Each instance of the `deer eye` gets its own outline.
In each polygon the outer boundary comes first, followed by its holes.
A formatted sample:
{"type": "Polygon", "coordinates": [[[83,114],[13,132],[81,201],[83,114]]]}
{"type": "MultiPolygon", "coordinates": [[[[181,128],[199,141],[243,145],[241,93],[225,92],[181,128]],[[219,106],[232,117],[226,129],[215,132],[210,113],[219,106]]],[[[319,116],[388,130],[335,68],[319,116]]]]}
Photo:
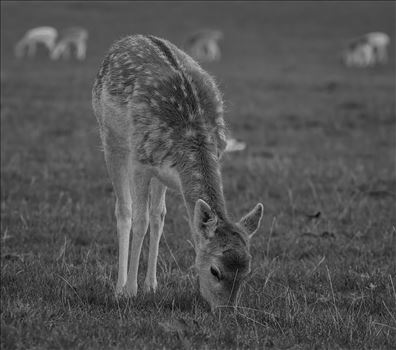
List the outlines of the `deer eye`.
{"type": "Polygon", "coordinates": [[[219,281],[220,281],[224,278],[223,277],[219,269],[215,266],[211,266],[210,271],[213,276],[219,281]]]}

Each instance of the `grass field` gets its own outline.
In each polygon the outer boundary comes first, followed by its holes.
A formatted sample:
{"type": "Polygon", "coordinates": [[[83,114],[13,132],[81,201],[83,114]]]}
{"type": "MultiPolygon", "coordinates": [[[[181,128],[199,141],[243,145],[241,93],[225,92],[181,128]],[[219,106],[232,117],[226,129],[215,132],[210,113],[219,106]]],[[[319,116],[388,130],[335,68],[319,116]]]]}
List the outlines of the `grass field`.
{"type": "MultiPolygon", "coordinates": [[[[124,3],[118,2],[1,2],[1,349],[131,349],[176,348],[340,349],[396,349],[396,168],[395,63],[395,2],[249,2],[171,2],[124,3]],[[252,247],[252,277],[245,286],[240,304],[235,312],[224,310],[211,315],[199,294],[193,265],[194,256],[181,195],[169,192],[167,199],[168,212],[160,248],[158,275],[159,289],[156,295],[139,293],[135,300],[116,299],[114,294],[117,266],[117,247],[114,212],[114,196],[106,170],[90,99],[92,83],[101,59],[113,40],[132,33],[151,33],[181,44],[185,34],[201,27],[217,28],[224,32],[223,61],[204,65],[216,78],[224,94],[227,107],[226,121],[235,136],[249,142],[247,151],[225,155],[222,166],[226,200],[231,216],[237,219],[260,201],[265,205],[265,215],[252,247]],[[90,32],[87,61],[50,62],[42,50],[36,59],[15,61],[12,52],[13,45],[27,29],[39,25],[51,25],[60,28],[70,25],[84,25],[90,32]],[[390,33],[392,41],[390,62],[385,66],[366,69],[347,69],[340,64],[337,54],[347,39],[372,30],[390,33]]],[[[138,282],[143,283],[148,251],[147,239],[144,244],[138,282]]]]}

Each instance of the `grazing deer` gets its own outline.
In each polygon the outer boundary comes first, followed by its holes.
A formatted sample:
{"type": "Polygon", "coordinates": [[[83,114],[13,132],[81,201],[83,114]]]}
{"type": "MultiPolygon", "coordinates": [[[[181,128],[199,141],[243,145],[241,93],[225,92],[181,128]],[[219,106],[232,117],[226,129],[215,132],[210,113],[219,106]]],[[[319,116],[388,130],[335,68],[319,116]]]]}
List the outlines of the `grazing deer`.
{"type": "Polygon", "coordinates": [[[77,59],[84,60],[86,56],[86,52],[88,36],[88,32],[86,29],[79,27],[70,27],[61,32],[60,39],[54,48],[51,54],[51,59],[56,60],[62,57],[69,59],[72,46],[75,46],[77,59]]]}
{"type": "Polygon", "coordinates": [[[49,51],[51,53],[55,45],[58,34],[57,30],[55,28],[47,26],[42,26],[44,27],[39,27],[28,30],[23,37],[19,40],[15,46],[14,51],[16,58],[22,58],[27,47],[27,53],[28,57],[33,57],[36,53],[38,44],[43,44],[49,51]]]}
{"type": "Polygon", "coordinates": [[[201,30],[189,36],[186,41],[184,45],[187,52],[194,58],[199,61],[204,62],[218,61],[221,57],[221,51],[219,46],[219,42],[223,37],[223,32],[216,30],[201,30]]]}
{"type": "Polygon", "coordinates": [[[374,51],[372,46],[366,42],[352,42],[348,47],[343,56],[343,61],[346,66],[351,67],[366,67],[374,65],[375,63],[374,51]]]}
{"type": "Polygon", "coordinates": [[[387,51],[390,40],[389,36],[387,34],[379,32],[371,32],[352,40],[348,45],[346,49],[343,53],[343,60],[346,66],[351,66],[364,67],[387,63],[388,57],[387,51]]]}
{"type": "Polygon", "coordinates": [[[96,78],[93,89],[93,108],[99,124],[105,159],[116,197],[115,212],[119,245],[119,265],[116,292],[135,297],[138,291],[137,280],[139,259],[143,240],[150,224],[150,237],[148,266],[145,282],[145,291],[157,289],[156,269],[159,243],[163,228],[166,211],[165,196],[167,187],[180,191],[184,199],[196,254],[195,263],[198,272],[201,294],[213,307],[235,303],[241,284],[250,272],[251,256],[249,252],[249,242],[259,226],[264,206],[260,203],[237,223],[231,222],[225,206],[219,160],[226,144],[222,99],[213,79],[190,57],[170,42],[153,36],[133,35],[116,42],[105,57],[96,78]],[[128,273],[127,267],[131,227],[133,233],[128,273]]]}
{"type": "Polygon", "coordinates": [[[389,36],[385,33],[379,32],[370,32],[372,33],[367,33],[365,36],[367,41],[372,47],[374,51],[374,55],[376,63],[384,64],[387,63],[388,57],[388,52],[387,52],[390,41],[390,40],[389,36]]]}

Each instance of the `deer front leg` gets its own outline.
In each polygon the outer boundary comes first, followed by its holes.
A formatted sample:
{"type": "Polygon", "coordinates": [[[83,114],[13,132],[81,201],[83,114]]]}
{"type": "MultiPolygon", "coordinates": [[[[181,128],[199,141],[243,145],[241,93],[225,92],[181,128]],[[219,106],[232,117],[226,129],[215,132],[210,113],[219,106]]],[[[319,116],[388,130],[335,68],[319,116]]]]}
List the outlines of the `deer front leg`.
{"type": "Polygon", "coordinates": [[[84,60],[86,56],[86,45],[85,41],[79,41],[76,45],[76,55],[79,60],[84,60]]]}
{"type": "Polygon", "coordinates": [[[148,209],[150,176],[143,171],[134,171],[130,182],[132,201],[132,230],[133,234],[128,274],[125,289],[126,296],[136,296],[138,287],[137,285],[137,281],[139,262],[142,244],[148,228],[149,218],[148,209]]]}
{"type": "Polygon", "coordinates": [[[34,41],[30,41],[28,44],[28,57],[30,57],[30,58],[34,56],[35,56],[36,51],[36,47],[37,43],[34,41]]]}
{"type": "Polygon", "coordinates": [[[115,151],[105,150],[105,158],[110,178],[112,182],[116,198],[115,214],[117,223],[117,231],[119,251],[118,270],[118,275],[116,287],[116,293],[120,295],[127,279],[127,272],[128,256],[130,232],[131,228],[132,210],[132,202],[130,193],[129,172],[129,154],[115,151]]]}
{"type": "Polygon", "coordinates": [[[63,47],[62,53],[61,56],[62,57],[67,60],[71,57],[71,48],[69,44],[65,44],[63,47]]]}
{"type": "Polygon", "coordinates": [[[149,255],[147,271],[145,282],[145,291],[147,292],[151,290],[155,291],[157,287],[156,269],[157,265],[157,260],[160,240],[163,230],[166,211],[165,197],[166,193],[166,186],[161,183],[157,179],[153,178],[151,184],[150,209],[150,236],[149,255]]]}

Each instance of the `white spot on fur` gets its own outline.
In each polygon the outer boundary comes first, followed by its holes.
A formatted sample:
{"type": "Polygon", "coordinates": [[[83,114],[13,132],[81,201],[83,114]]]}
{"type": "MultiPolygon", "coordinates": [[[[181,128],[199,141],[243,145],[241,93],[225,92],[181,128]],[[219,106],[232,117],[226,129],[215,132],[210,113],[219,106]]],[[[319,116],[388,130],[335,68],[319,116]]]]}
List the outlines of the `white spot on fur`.
{"type": "Polygon", "coordinates": [[[198,105],[198,114],[201,115],[202,115],[202,109],[200,105],[198,105]]]}
{"type": "Polygon", "coordinates": [[[213,153],[209,152],[209,155],[216,163],[218,160],[217,156],[213,153]]]}
{"type": "Polygon", "coordinates": [[[219,128],[218,130],[218,134],[221,140],[225,141],[226,140],[226,136],[225,135],[224,130],[223,128],[219,128]]]}
{"type": "Polygon", "coordinates": [[[215,120],[216,124],[220,127],[224,127],[224,120],[222,116],[220,114],[215,120]]]}
{"type": "Polygon", "coordinates": [[[133,90],[132,86],[130,85],[126,87],[124,91],[127,95],[128,94],[132,92],[133,90]]]}
{"type": "Polygon", "coordinates": [[[201,179],[203,178],[202,174],[196,171],[195,170],[192,174],[192,177],[196,179],[201,179]]]}
{"type": "Polygon", "coordinates": [[[164,141],[164,147],[166,150],[170,149],[173,145],[173,141],[169,138],[165,138],[164,141]]]}
{"type": "Polygon", "coordinates": [[[191,138],[196,136],[196,130],[195,130],[191,128],[187,128],[185,134],[185,135],[187,138],[191,138]]]}
{"type": "Polygon", "coordinates": [[[147,111],[147,107],[146,103],[142,102],[140,103],[132,104],[131,108],[135,111],[139,113],[145,113],[146,109],[147,111]]]}
{"type": "Polygon", "coordinates": [[[185,87],[183,83],[181,86],[181,87],[184,97],[187,98],[187,92],[185,87]]]}
{"type": "Polygon", "coordinates": [[[158,103],[155,99],[151,98],[150,101],[151,108],[152,107],[158,107],[158,103]]]}

